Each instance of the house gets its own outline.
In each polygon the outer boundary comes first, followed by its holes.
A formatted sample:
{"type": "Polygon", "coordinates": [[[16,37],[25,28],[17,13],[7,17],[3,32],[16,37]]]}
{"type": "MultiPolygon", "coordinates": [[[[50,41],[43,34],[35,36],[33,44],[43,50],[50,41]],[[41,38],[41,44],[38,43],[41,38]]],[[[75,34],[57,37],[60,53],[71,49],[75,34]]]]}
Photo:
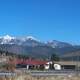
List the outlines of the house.
{"type": "Polygon", "coordinates": [[[34,71],[34,69],[38,70],[49,69],[50,67],[51,62],[39,60],[33,60],[29,59],[25,60],[19,60],[19,58],[16,62],[16,68],[26,68],[28,70],[29,69],[33,69],[34,71]]]}
{"type": "Polygon", "coordinates": [[[78,61],[54,61],[54,64],[58,64],[61,65],[61,69],[64,69],[62,70],[66,69],[73,70],[80,69],[80,62],[78,61]]]}
{"type": "Polygon", "coordinates": [[[80,62],[78,61],[52,61],[54,62],[50,61],[36,60],[27,59],[25,60],[21,59],[18,59],[14,60],[12,63],[12,61],[9,63],[17,65],[16,66],[16,68],[26,68],[28,70],[46,70],[50,69],[55,70],[66,70],[64,69],[73,70],[80,69],[80,62]]]}

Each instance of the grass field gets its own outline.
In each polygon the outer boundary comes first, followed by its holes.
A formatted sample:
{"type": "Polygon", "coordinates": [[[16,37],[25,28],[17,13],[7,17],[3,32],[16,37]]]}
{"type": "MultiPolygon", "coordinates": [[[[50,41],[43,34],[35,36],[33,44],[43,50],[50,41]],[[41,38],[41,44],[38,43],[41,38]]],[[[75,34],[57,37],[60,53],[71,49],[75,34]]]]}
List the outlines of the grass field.
{"type": "Polygon", "coordinates": [[[6,77],[8,76],[2,76],[1,75],[0,80],[80,80],[80,75],[70,75],[60,76],[54,75],[56,76],[47,76],[41,77],[39,76],[35,77],[30,75],[32,74],[19,73],[19,74],[13,77],[8,77],[10,76],[6,77]]]}

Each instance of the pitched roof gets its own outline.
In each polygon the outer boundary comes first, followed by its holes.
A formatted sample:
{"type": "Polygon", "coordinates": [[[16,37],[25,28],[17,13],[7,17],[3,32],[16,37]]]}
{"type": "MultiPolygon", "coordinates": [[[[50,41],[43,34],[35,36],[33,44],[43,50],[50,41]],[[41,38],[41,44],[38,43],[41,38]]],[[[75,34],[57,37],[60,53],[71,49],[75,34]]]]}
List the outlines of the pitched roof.
{"type": "Polygon", "coordinates": [[[35,60],[18,60],[17,59],[16,64],[21,64],[34,65],[42,65],[47,63],[49,61],[45,61],[35,60]]]}
{"type": "Polygon", "coordinates": [[[47,61],[43,61],[35,60],[27,60],[23,62],[25,63],[23,64],[34,65],[42,65],[47,63],[47,61]]]}

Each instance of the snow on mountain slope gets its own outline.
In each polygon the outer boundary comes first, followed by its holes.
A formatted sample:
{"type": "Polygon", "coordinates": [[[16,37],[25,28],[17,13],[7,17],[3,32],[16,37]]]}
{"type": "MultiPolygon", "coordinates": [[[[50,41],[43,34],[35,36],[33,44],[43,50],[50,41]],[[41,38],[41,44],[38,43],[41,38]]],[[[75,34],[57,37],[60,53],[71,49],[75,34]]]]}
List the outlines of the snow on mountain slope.
{"type": "Polygon", "coordinates": [[[39,42],[41,41],[32,36],[20,37],[14,37],[8,35],[0,37],[0,44],[12,44],[23,45],[32,46],[36,46],[41,44],[43,43],[39,42]]]}
{"type": "Polygon", "coordinates": [[[64,47],[73,46],[70,44],[65,42],[61,42],[56,40],[51,40],[53,41],[48,41],[47,44],[48,45],[54,48],[60,48],[64,47]]]}
{"type": "Polygon", "coordinates": [[[32,36],[27,36],[26,39],[28,40],[30,40],[41,41],[36,38],[32,36]]]}
{"type": "Polygon", "coordinates": [[[14,39],[16,38],[14,37],[12,37],[8,35],[5,36],[1,37],[0,38],[0,43],[3,44],[10,44],[8,43],[13,44],[10,42],[14,39]]]}
{"type": "Polygon", "coordinates": [[[4,36],[3,35],[3,39],[8,40],[15,39],[15,37],[12,37],[8,35],[4,36]]]}
{"type": "Polygon", "coordinates": [[[37,46],[46,46],[44,45],[49,46],[53,48],[58,48],[56,47],[60,48],[69,46],[73,46],[71,44],[64,42],[57,41],[55,40],[49,41],[45,43],[46,42],[42,42],[36,38],[32,36],[20,37],[14,37],[8,35],[0,37],[0,44],[13,44],[25,46],[34,46],[32,47],[37,46]]]}

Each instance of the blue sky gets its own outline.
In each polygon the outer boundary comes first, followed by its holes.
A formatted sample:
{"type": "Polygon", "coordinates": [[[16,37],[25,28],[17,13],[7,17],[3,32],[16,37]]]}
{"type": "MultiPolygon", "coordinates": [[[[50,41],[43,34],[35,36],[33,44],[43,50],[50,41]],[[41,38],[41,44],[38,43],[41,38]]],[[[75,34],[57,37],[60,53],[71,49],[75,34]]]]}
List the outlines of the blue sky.
{"type": "Polygon", "coordinates": [[[69,42],[76,44],[80,44],[80,0],[0,0],[0,35],[5,35],[7,34],[15,36],[23,36],[30,35],[34,36],[43,41],[55,39],[56,40],[64,41],[69,42]]]}

